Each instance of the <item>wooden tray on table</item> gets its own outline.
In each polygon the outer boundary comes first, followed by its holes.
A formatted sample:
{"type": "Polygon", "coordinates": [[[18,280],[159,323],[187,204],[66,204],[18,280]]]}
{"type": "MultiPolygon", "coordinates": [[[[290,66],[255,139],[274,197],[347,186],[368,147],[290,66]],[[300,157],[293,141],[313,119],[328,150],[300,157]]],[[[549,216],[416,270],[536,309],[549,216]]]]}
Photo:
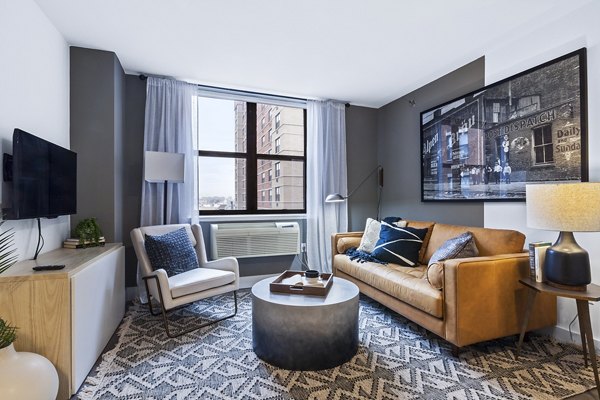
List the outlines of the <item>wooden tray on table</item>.
{"type": "Polygon", "coordinates": [[[303,271],[296,271],[286,270],[270,283],[270,291],[275,292],[293,294],[315,295],[322,296],[326,296],[328,293],[333,283],[333,274],[329,273],[321,273],[319,280],[321,284],[317,285],[313,285],[306,283],[303,271]],[[297,276],[297,280],[291,278],[295,276],[297,276]],[[300,285],[293,282],[301,282],[300,285]]]}

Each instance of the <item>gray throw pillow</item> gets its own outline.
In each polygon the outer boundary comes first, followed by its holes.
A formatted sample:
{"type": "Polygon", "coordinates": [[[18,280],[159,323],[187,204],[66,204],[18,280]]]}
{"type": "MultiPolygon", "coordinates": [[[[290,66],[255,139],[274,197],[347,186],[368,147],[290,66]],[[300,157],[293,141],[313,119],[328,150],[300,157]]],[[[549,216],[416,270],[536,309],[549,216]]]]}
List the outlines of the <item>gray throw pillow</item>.
{"type": "Polygon", "coordinates": [[[450,239],[449,239],[438,248],[431,257],[429,261],[429,265],[441,261],[457,258],[473,257],[478,256],[479,252],[475,243],[473,236],[471,232],[466,232],[458,236],[450,239]]]}
{"type": "Polygon", "coordinates": [[[199,268],[199,265],[196,253],[185,228],[180,229],[161,235],[152,236],[150,235],[145,235],[145,246],[148,257],[153,270],[164,269],[169,277],[185,272],[194,268],[199,268]]]}

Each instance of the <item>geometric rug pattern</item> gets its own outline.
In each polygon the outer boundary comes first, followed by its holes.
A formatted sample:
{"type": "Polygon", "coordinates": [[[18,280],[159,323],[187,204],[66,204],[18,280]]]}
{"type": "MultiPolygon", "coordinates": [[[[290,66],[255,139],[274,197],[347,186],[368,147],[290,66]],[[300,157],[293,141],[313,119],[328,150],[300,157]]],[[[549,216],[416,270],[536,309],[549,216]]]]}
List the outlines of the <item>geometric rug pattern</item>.
{"type": "MultiPolygon", "coordinates": [[[[220,399],[312,399],[316,400],[369,399],[395,400],[402,399],[560,399],[594,387],[592,367],[584,368],[581,350],[569,344],[559,343],[549,337],[533,335],[524,345],[519,360],[515,360],[515,336],[463,348],[459,358],[452,357],[449,344],[408,320],[361,294],[359,321],[359,351],[352,360],[336,368],[319,371],[286,371],[268,364],[257,358],[252,350],[251,297],[249,290],[240,290],[238,314],[232,318],[175,339],[166,336],[160,317],[151,316],[144,305],[136,304],[131,306],[118,331],[118,341],[115,347],[104,354],[100,363],[87,379],[77,395],[77,399],[167,399],[171,400],[220,399]]],[[[178,328],[212,317],[224,316],[231,312],[232,295],[226,294],[201,301],[168,316],[178,328]]]]}

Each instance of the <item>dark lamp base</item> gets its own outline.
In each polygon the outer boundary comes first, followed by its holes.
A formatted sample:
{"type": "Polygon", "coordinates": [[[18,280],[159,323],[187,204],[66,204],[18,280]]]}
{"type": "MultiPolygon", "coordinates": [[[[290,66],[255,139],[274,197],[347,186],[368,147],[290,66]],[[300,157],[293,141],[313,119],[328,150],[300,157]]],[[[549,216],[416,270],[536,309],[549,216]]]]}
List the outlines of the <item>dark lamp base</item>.
{"type": "Polygon", "coordinates": [[[547,249],[544,262],[545,275],[550,285],[570,290],[585,290],[586,285],[591,284],[591,273],[588,252],[579,246],[575,240],[572,232],[560,232],[559,238],[555,244],[547,249]]]}
{"type": "Polygon", "coordinates": [[[551,286],[556,288],[565,290],[578,291],[585,292],[587,289],[587,285],[573,286],[569,285],[565,285],[548,281],[546,283],[551,286]]]}

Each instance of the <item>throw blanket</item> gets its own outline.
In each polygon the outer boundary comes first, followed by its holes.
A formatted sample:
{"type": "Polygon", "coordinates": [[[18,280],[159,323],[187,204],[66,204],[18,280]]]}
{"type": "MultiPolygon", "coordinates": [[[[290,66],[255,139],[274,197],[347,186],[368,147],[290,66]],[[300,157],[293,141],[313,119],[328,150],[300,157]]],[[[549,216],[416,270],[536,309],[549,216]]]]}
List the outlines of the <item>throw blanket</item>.
{"type": "Polygon", "coordinates": [[[388,264],[374,257],[369,253],[362,251],[358,250],[355,246],[347,250],[345,254],[349,256],[350,260],[360,262],[358,263],[371,262],[382,264],[388,264]]]}

